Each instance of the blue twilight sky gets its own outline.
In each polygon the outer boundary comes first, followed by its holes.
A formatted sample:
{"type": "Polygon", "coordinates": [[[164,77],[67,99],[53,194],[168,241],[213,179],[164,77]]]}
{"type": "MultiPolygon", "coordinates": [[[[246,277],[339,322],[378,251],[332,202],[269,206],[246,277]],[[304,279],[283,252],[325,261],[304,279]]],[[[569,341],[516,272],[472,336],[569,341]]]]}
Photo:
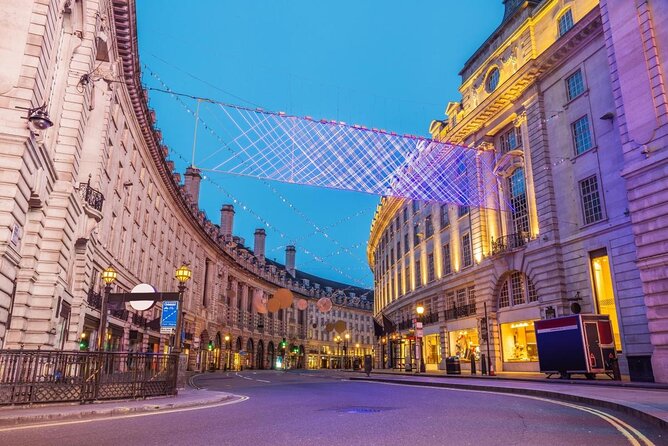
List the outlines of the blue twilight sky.
{"type": "MultiPolygon", "coordinates": [[[[427,136],[430,120],[443,117],[447,101],[458,100],[459,72],[464,63],[500,23],[503,13],[503,0],[418,0],[410,1],[344,0],[336,2],[312,0],[267,0],[225,1],[141,0],[137,2],[140,58],[143,65],[143,81],[147,86],[160,88],[164,84],[173,90],[220,101],[317,118],[333,119],[397,132],[427,136]]],[[[237,200],[234,233],[244,238],[252,249],[254,228],[263,227],[267,230],[267,256],[283,263],[285,244],[297,244],[297,268],[309,273],[359,286],[373,287],[373,278],[366,261],[366,243],[378,196],[279,183],[206,172],[200,195],[200,206],[214,223],[220,223],[220,206],[237,200]]],[[[183,172],[192,157],[194,118],[185,107],[196,108],[193,100],[176,101],[172,96],[150,91],[150,106],[156,110],[158,125],[179,172],[183,172]]],[[[200,127],[194,164],[221,145],[200,127]]],[[[202,106],[200,116],[213,130],[221,116],[208,106],[202,106]]]]}

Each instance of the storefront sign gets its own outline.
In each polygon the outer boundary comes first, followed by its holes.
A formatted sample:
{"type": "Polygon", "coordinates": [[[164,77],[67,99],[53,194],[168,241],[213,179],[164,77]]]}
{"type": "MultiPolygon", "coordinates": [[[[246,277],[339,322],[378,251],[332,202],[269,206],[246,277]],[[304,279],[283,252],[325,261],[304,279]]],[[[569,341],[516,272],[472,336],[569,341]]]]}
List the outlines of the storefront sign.
{"type": "Polygon", "coordinates": [[[174,334],[176,330],[178,311],[178,301],[164,301],[163,304],[161,319],[161,326],[160,330],[161,334],[174,334]]]}

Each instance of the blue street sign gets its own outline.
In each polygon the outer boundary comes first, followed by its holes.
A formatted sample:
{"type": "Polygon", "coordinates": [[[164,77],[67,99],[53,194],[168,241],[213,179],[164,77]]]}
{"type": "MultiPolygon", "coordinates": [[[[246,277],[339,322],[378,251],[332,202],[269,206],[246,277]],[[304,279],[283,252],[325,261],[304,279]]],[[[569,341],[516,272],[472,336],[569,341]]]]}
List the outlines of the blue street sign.
{"type": "Polygon", "coordinates": [[[178,301],[163,301],[161,320],[161,333],[171,334],[175,332],[177,324],[178,308],[178,301]]]}

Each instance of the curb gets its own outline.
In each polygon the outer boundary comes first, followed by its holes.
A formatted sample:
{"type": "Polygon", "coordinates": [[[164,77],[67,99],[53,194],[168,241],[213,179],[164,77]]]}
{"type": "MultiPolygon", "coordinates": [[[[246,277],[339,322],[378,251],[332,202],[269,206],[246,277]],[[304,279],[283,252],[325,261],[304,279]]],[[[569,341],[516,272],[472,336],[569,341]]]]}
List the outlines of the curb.
{"type": "MultiPolygon", "coordinates": [[[[545,384],[565,384],[586,385],[613,388],[624,388],[644,390],[668,390],[667,384],[633,382],[606,380],[563,379],[551,378],[537,379],[513,377],[494,376],[494,377],[484,375],[450,374],[421,373],[418,375],[411,373],[386,372],[374,369],[373,373],[377,375],[411,377],[421,376],[420,377],[452,379],[475,379],[488,380],[491,382],[501,381],[508,382],[521,382],[545,384]]],[[[345,373],[358,373],[353,371],[345,371],[345,373]]]]}
{"type": "Polygon", "coordinates": [[[668,422],[660,418],[638,409],[624,404],[587,397],[567,394],[552,391],[531,389],[499,387],[473,384],[446,383],[392,379],[356,377],[350,377],[349,380],[378,382],[385,383],[417,385],[418,386],[447,388],[458,389],[475,390],[507,394],[517,394],[542,397],[560,400],[570,402],[582,403],[605,408],[617,410],[653,424],[664,429],[668,429],[668,422]]]}
{"type": "Polygon", "coordinates": [[[156,412],[168,409],[178,409],[215,404],[235,398],[230,394],[224,394],[219,397],[208,400],[197,400],[180,403],[173,401],[167,401],[156,404],[147,403],[143,405],[132,407],[97,408],[93,407],[87,408],[78,412],[66,413],[56,412],[23,416],[19,415],[12,418],[0,418],[0,427],[6,427],[19,425],[32,424],[48,421],[57,421],[83,419],[90,417],[116,416],[134,413],[149,412],[156,412]]]}

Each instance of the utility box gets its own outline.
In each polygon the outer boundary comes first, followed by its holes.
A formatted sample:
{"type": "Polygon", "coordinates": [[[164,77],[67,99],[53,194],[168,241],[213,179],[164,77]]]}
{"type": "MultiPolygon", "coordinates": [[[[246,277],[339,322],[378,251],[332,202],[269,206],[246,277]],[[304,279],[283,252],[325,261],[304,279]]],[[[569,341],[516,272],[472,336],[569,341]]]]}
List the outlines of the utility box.
{"type": "Polygon", "coordinates": [[[537,341],[540,371],[549,375],[560,373],[562,378],[570,378],[571,374],[584,374],[589,379],[594,379],[597,373],[612,373],[614,364],[617,360],[612,327],[608,315],[588,314],[579,314],[534,322],[537,341]]]}

